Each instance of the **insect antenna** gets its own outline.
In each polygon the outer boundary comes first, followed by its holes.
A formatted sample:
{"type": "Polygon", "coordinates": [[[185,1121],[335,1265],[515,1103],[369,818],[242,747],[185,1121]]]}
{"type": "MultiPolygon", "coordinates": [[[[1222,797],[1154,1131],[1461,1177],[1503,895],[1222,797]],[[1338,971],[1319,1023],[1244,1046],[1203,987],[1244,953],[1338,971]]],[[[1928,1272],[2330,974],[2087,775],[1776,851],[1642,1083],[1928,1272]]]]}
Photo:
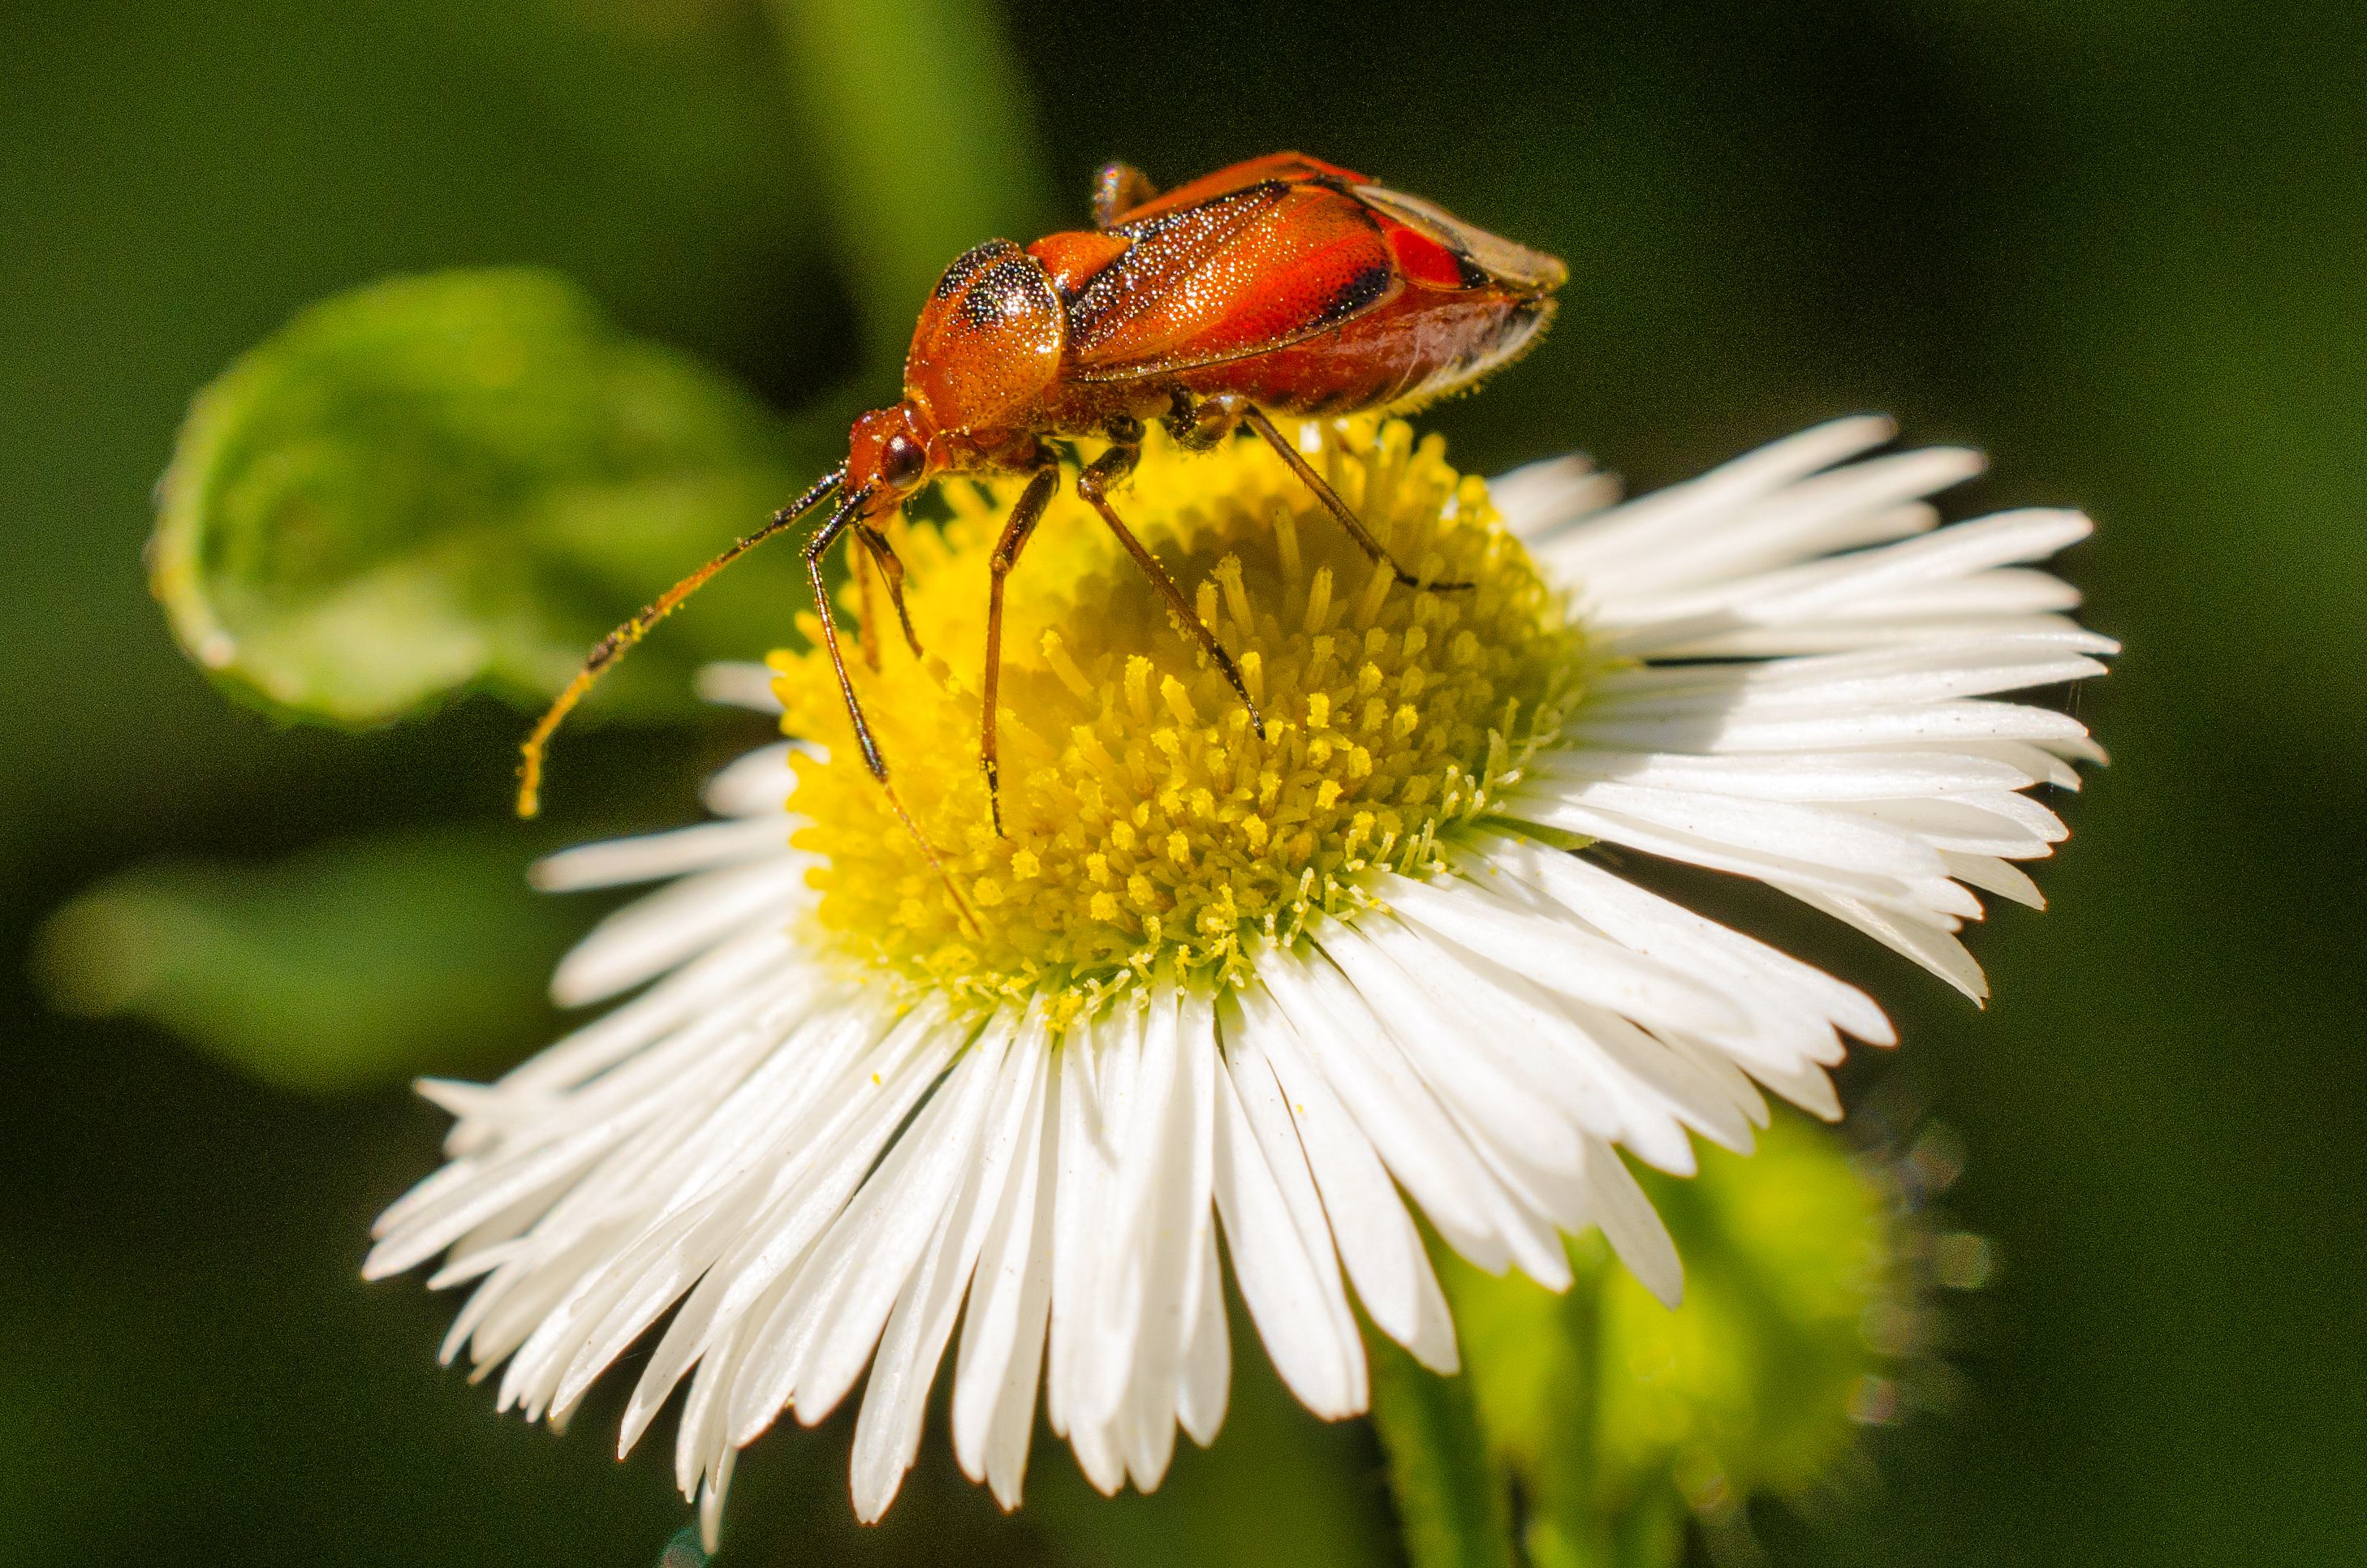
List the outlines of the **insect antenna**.
{"type": "Polygon", "coordinates": [[[568,714],[580,703],[605,671],[699,588],[751,548],[787,528],[824,501],[844,482],[846,470],[844,463],[822,477],[793,503],[775,513],[764,525],[740,539],[681,581],[595,644],[580,670],[522,742],[516,814],[523,818],[538,816],[544,761],[549,740],[568,714]]]}

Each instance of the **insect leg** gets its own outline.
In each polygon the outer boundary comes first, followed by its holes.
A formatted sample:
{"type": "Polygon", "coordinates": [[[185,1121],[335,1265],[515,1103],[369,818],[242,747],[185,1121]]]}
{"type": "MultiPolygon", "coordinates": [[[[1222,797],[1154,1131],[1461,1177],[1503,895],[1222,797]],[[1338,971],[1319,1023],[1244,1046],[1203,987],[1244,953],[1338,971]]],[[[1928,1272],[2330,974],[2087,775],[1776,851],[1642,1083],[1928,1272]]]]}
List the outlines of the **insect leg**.
{"type": "MultiPolygon", "coordinates": [[[[857,525],[867,556],[886,583],[910,651],[918,660],[923,652],[912,622],[904,595],[905,569],[885,533],[866,524],[857,525]]],[[[876,640],[868,622],[874,614],[866,578],[865,594],[866,659],[876,671],[878,668],[876,640]]]]}
{"type": "Polygon", "coordinates": [[[1048,455],[1014,505],[991,558],[986,654],[983,669],[980,765],[989,787],[991,810],[997,835],[1007,837],[1000,813],[998,745],[998,695],[1005,581],[1041,519],[1059,479],[1057,461],[1048,455]]]}
{"type": "Polygon", "coordinates": [[[866,553],[866,558],[850,558],[850,573],[858,591],[860,617],[857,631],[858,646],[865,663],[876,674],[882,671],[882,658],[878,634],[879,612],[874,571],[866,569],[866,560],[876,567],[876,559],[866,553]]]}
{"type": "Polygon", "coordinates": [[[1239,418],[1249,424],[1283,459],[1347,531],[1369,560],[1387,563],[1401,585],[1436,592],[1465,590],[1473,585],[1467,581],[1425,582],[1405,570],[1287,439],[1281,434],[1264,413],[1244,400],[1240,403],[1239,418]]]}
{"type": "Polygon", "coordinates": [[[1128,415],[1115,416],[1106,426],[1112,445],[1078,476],[1077,493],[1096,511],[1119,542],[1227,679],[1248,710],[1253,729],[1262,741],[1266,736],[1263,717],[1230,656],[1198,615],[1172,577],[1117,515],[1106,499],[1107,490],[1129,474],[1140,459],[1141,423],[1128,415]]]}
{"type": "Polygon", "coordinates": [[[786,528],[820,503],[844,482],[846,469],[843,464],[827,474],[790,505],[775,513],[764,526],[740,539],[671,588],[595,645],[581,669],[522,742],[516,814],[523,818],[538,815],[544,759],[549,740],[565,717],[589,692],[603,673],[695,592],[744,553],[786,528]]]}
{"type": "Polygon", "coordinates": [[[845,704],[858,746],[874,778],[884,783],[889,773],[856,694],[843,653],[822,570],[822,560],[828,550],[846,530],[865,496],[850,497],[810,539],[802,553],[814,594],[821,635],[845,704]]]}
{"type": "Polygon", "coordinates": [[[830,604],[821,562],[829,548],[848,527],[865,528],[855,517],[869,495],[860,491],[844,501],[826,524],[812,536],[803,552],[816,604],[823,642],[844,702],[858,747],[869,772],[885,792],[894,812],[943,881],[963,922],[974,934],[980,931],[975,917],[934,847],[924,835],[897,794],[851,679],[830,604]]]}
{"type": "Polygon", "coordinates": [[[1210,452],[1233,434],[1249,404],[1240,394],[1216,394],[1195,400],[1190,392],[1178,387],[1172,394],[1171,410],[1160,422],[1180,448],[1194,453],[1210,452]]]}

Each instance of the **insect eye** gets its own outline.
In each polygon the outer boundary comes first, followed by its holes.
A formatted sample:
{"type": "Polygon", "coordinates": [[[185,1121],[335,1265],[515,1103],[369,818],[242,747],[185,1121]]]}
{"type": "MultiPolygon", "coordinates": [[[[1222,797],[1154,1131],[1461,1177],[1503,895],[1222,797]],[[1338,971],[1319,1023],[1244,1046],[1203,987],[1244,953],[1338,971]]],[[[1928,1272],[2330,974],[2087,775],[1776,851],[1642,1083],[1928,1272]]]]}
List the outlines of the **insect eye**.
{"type": "Polygon", "coordinates": [[[924,473],[927,460],[925,448],[909,436],[900,434],[891,437],[882,448],[878,471],[880,479],[889,486],[899,491],[909,489],[917,484],[924,473]]]}

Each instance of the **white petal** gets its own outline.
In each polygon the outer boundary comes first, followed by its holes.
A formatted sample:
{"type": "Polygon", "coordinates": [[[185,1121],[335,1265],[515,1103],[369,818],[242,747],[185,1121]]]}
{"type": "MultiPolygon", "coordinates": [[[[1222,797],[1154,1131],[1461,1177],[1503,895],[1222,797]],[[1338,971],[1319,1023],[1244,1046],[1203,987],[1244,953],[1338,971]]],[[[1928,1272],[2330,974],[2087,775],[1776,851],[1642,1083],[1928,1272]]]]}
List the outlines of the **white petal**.
{"type": "Polygon", "coordinates": [[[1667,790],[1606,781],[1571,785],[1559,797],[1569,806],[1612,814],[1698,840],[1771,856],[1784,857],[1839,871],[1904,879],[1938,874],[1942,868],[1936,852],[1910,834],[1890,830],[1856,814],[1822,807],[1699,792],[1667,790]]]}
{"type": "Polygon", "coordinates": [[[2005,761],[1949,752],[1848,751],[1695,756],[1682,753],[1585,750],[1545,754],[1531,768],[1557,781],[1615,781],[1641,786],[1732,795],[1759,799],[1798,802],[1851,802],[1900,798],[1912,799],[1972,791],[2021,789],[2038,781],[2005,761]]]}
{"type": "Polygon", "coordinates": [[[803,964],[786,930],[765,927],[733,936],[640,994],[582,1027],[509,1073],[496,1086],[504,1095],[527,1100],[579,1084],[650,1045],[664,1034],[767,976],[803,964]]]}
{"type": "MultiPolygon", "coordinates": [[[[1034,1425],[1038,1378],[1046,1352],[1052,1274],[1050,1247],[1039,1244],[1032,1249],[1029,1273],[1021,1300],[1016,1334],[1017,1351],[996,1399],[986,1442],[985,1465],[990,1488],[1005,1510],[1018,1507],[1034,1425]]],[[[1051,1140],[1058,1123],[1047,1118],[1048,1149],[1043,1158],[1035,1235],[1048,1238],[1052,1224],[1051,1140]]]]}
{"type": "Polygon", "coordinates": [[[1771,882],[1809,886],[1869,903],[1895,904],[1909,897],[1908,886],[1897,876],[1840,868],[1788,854],[1702,838],[1626,815],[1522,792],[1506,798],[1500,807],[1505,816],[1546,827],[1557,828],[1670,859],[1771,882]]]}
{"type": "Polygon", "coordinates": [[[856,1425],[851,1460],[851,1485],[857,1517],[867,1524],[880,1518],[918,1456],[928,1393],[988,1235],[1000,1211],[1014,1166],[1040,1144],[1045,1051],[1024,1049],[1025,1042],[1004,1055],[981,1140],[959,1195],[940,1221],[936,1236],[899,1298],[882,1335],[856,1425]]]}
{"type": "Polygon", "coordinates": [[[1041,1359],[1049,1284],[1050,1214],[1058,1122],[1052,1043],[1042,1017],[1031,1018],[1014,1051],[1014,1058],[1033,1060],[1037,1078],[1030,1112],[1035,1121],[983,1243],[965,1316],[952,1403],[953,1438],[957,1460],[974,1481],[987,1479],[990,1441],[1006,1389],[1024,1381],[1030,1419],[1041,1359]]]}
{"type": "Polygon", "coordinates": [[[1929,627],[1915,645],[1786,658],[1754,663],[1659,664],[1608,672],[1596,684],[1591,705],[1630,719],[1658,714],[1738,712],[1763,717],[1801,711],[1905,705],[1991,694],[2086,678],[2105,671],[2097,661],[2047,642],[2011,638],[1973,637],[1929,627]]]}
{"type": "Polygon", "coordinates": [[[1184,1357],[1190,1347],[1200,1289],[1198,1277],[1213,1217],[1213,1097],[1217,1068],[1212,998],[1189,989],[1172,1000],[1156,990],[1145,1032],[1143,1085],[1138,1112],[1148,1112],[1160,1074],[1159,1055],[1172,1053],[1172,1086],[1165,1093],[1165,1111],[1151,1130],[1156,1151],[1148,1157],[1128,1285],[1114,1298],[1118,1314],[1137,1319],[1132,1364],[1119,1372],[1123,1383],[1106,1407],[1120,1417],[1130,1476],[1145,1493],[1160,1484],[1172,1453],[1184,1357]]]}
{"type": "Polygon", "coordinates": [[[1215,1440],[1227,1411],[1230,1372],[1229,1336],[1214,1230],[1202,1232],[1197,1303],[1176,1396],[1177,1420],[1198,1446],[1206,1448],[1215,1440]]]}
{"type": "Polygon", "coordinates": [[[704,1479],[720,1473],[727,1476],[736,1454],[722,1429],[721,1406],[739,1366],[743,1348],[741,1335],[732,1334],[716,1347],[716,1355],[701,1367],[685,1401],[677,1434],[675,1462],[677,1485],[686,1498],[697,1497],[704,1479]]]}
{"type": "Polygon", "coordinates": [[[702,1544],[710,1554],[719,1550],[722,1506],[736,1461],[736,1450],[726,1450],[719,1456],[715,1465],[704,1481],[698,1499],[698,1516],[702,1544]]]}
{"type": "Polygon", "coordinates": [[[2075,719],[2056,710],[1984,700],[1965,700],[1860,712],[1834,711],[1791,715],[1682,714],[1628,718],[1614,713],[1599,718],[1582,713],[1571,728],[1572,740],[1624,748],[1716,753],[1811,750],[1908,743],[1925,750],[1941,741],[1952,751],[1960,741],[2041,741],[2052,747],[2084,742],[2087,730],[2075,719]]]}
{"type": "Polygon", "coordinates": [[[1689,481],[1669,487],[1594,516],[1568,533],[1566,546],[1549,558],[1556,568],[1577,577],[1605,562],[1647,555],[1665,541],[1683,537],[1704,519],[1728,508],[1738,509],[1796,480],[1890,440],[1897,431],[1890,421],[1875,415],[1836,420],[1777,441],[1689,481]]]}
{"type": "Polygon", "coordinates": [[[2044,894],[2028,875],[2003,860],[1988,855],[1950,852],[1943,855],[1951,875],[1972,886],[2041,910],[2047,905],[2044,894]]]}
{"type": "Polygon", "coordinates": [[[822,749],[809,742],[782,741],[745,753],[710,776],[702,787],[701,799],[708,810],[720,817],[783,816],[785,804],[798,782],[789,761],[797,751],[818,756],[822,749]]]}
{"type": "Polygon", "coordinates": [[[1435,998],[1386,955],[1368,934],[1396,922],[1384,913],[1358,919],[1356,926],[1327,931],[1321,946],[1384,1021],[1433,1095],[1539,1168],[1576,1174],[1580,1160],[1578,1136],[1569,1121],[1465,1038],[1467,1027],[1458,1027],[1447,1010],[1455,1005],[1452,997],[1435,998]]]}
{"type": "Polygon", "coordinates": [[[1533,463],[1489,481],[1489,498],[1509,531],[1533,544],[1557,536],[1619,501],[1620,487],[1616,478],[1601,472],[1584,457],[1573,454],[1533,463]]]}
{"type": "Polygon", "coordinates": [[[752,661],[716,661],[702,666],[695,672],[695,689],[703,701],[741,707],[777,716],[784,710],[773,688],[777,676],[765,663],[752,661]]]}
{"type": "MultiPolygon", "coordinates": [[[[555,1415],[571,1410],[594,1379],[689,1288],[753,1220],[769,1185],[783,1170],[797,1168],[809,1145],[799,1136],[859,1098],[858,1085],[875,1053],[880,1020],[863,1010],[813,1018],[782,1043],[763,1067],[697,1118],[697,1131],[662,1143],[674,1150],[665,1163],[631,1178],[632,1198],[619,1191],[608,1203],[611,1211],[638,1220],[640,1232],[630,1244],[616,1246],[602,1271],[608,1287],[583,1303],[586,1316],[576,1330],[572,1356],[549,1395],[555,1415]]],[[[555,1209],[544,1226],[561,1217],[555,1209]]]]}
{"type": "Polygon", "coordinates": [[[555,892],[618,886],[654,880],[780,855],[787,848],[787,818],[776,815],[764,818],[708,822],[667,832],[605,841],[561,852],[544,858],[529,869],[529,880],[538,889],[555,892]]]}
{"type": "MultiPolygon", "coordinates": [[[[942,1120],[931,1117],[934,1099],[817,1247],[781,1312],[798,1312],[801,1298],[816,1322],[811,1351],[797,1364],[793,1385],[798,1420],[810,1426],[833,1409],[861,1373],[895,1300],[923,1256],[930,1235],[972,1166],[1012,1031],[1009,1020],[998,1020],[976,1043],[937,1092],[951,1102],[942,1120]]],[[[772,1413],[743,1405],[736,1414],[734,1438],[743,1443],[770,1421],[772,1413]]]]}
{"type": "Polygon", "coordinates": [[[1253,983],[1238,997],[1248,1024],[1240,1043],[1244,1108],[1260,1127],[1273,1169],[1287,1168],[1276,1153],[1281,1134],[1271,1122],[1275,1103],[1286,1107],[1335,1240],[1342,1263],[1373,1322],[1433,1371],[1448,1376],[1459,1369],[1451,1318],[1421,1240],[1389,1173],[1371,1142],[1302,1051],[1297,1032],[1263,983],[1253,983]],[[1265,1061],[1275,1081],[1275,1100],[1264,1101],[1263,1086],[1247,1064],[1252,1056],[1265,1061]]]}
{"type": "Polygon", "coordinates": [[[1945,798],[1865,803],[1858,808],[1862,816],[1912,831],[1925,842],[1941,851],[2022,859],[2043,857],[2068,833],[2057,817],[2021,795],[1967,795],[1945,798]]]}
{"type": "Polygon", "coordinates": [[[1588,1179],[1595,1197],[1597,1221],[1613,1247],[1633,1274],[1666,1305],[1674,1308],[1682,1297],[1682,1270],[1677,1251],[1655,1209],[1612,1147],[1599,1140],[1589,1141],[1588,1179]]]}
{"type": "Polygon", "coordinates": [[[968,1031],[946,1026],[941,1003],[921,1008],[893,1029],[822,1120],[796,1133],[799,1145],[811,1152],[772,1174],[763,1204],[682,1304],[651,1358],[624,1413],[620,1446],[628,1448],[639,1438],[680,1378],[746,1324],[748,1340],[786,1293],[793,1270],[846,1204],[890,1137],[966,1037],[968,1031]]]}
{"type": "Polygon", "coordinates": [[[1648,596],[1772,570],[1814,557],[1929,530],[1938,520],[1929,508],[1903,504],[1968,479],[1983,467],[1978,455],[1959,449],[1933,448],[1886,455],[1818,475],[1724,519],[1721,526],[1679,531],[1664,525],[1653,531],[1650,548],[1636,547],[1587,571],[1584,559],[1552,558],[1556,569],[1575,574],[1597,602],[1624,605],[1648,596]]]}
{"type": "Polygon", "coordinates": [[[1386,873],[1374,879],[1374,892],[1407,919],[1557,991],[1576,996],[1642,1021],[1682,1029],[1720,1031],[1741,1027],[1744,1017],[1732,1002],[1658,962],[1604,941],[1574,923],[1540,920],[1512,907],[1476,884],[1432,885],[1386,873]]]}
{"type": "Polygon", "coordinates": [[[1812,1010],[1870,1043],[1895,1043],[1896,1033],[1877,1006],[1862,992],[1766,944],[1714,922],[1581,858],[1529,840],[1499,834],[1481,837],[1475,845],[1488,862],[1523,880],[1636,950],[1705,978],[1719,976],[1727,994],[1747,1004],[1752,996],[1772,997],[1779,1005],[1812,1010]]]}
{"type": "MultiPolygon", "coordinates": [[[[975,1049],[964,1055],[842,1211],[833,1215],[786,1279],[753,1333],[726,1414],[731,1440],[742,1445],[764,1428],[794,1395],[801,1417],[820,1418],[860,1372],[893,1302],[949,1201],[981,1121],[995,1063],[975,1049]]],[[[769,1265],[747,1269],[734,1283],[741,1297],[769,1270],[769,1265]]]]}
{"type": "MultiPolygon", "coordinates": [[[[1271,1095],[1271,1077],[1262,1061],[1229,1067],[1217,1083],[1214,1193],[1242,1298],[1282,1381],[1315,1414],[1332,1420],[1362,1410],[1361,1347],[1352,1352],[1342,1325],[1353,1325],[1328,1231],[1311,1242],[1265,1156],[1235,1084],[1236,1074],[1266,1074],[1271,1095]],[[1319,1263],[1310,1245],[1320,1248],[1319,1263]]],[[[1298,1167],[1292,1175],[1309,1201],[1315,1196],[1296,1147],[1287,1151],[1298,1167]]]]}
{"type": "Polygon", "coordinates": [[[1384,1047],[1387,1032],[1355,994],[1320,958],[1312,963],[1277,952],[1259,966],[1268,990],[1288,1018],[1307,1060],[1320,1074],[1399,1181],[1402,1182],[1449,1243],[1484,1269],[1501,1273],[1511,1256],[1496,1229],[1488,1191],[1491,1180],[1398,1050],[1384,1047]]]}
{"type": "Polygon", "coordinates": [[[1606,639],[1606,646],[1632,655],[1651,651],[1674,640],[1738,626],[1789,625],[1887,604],[1892,597],[1996,568],[2047,558],[2092,531],[2089,520],[2076,513],[2034,509],[1985,517],[1895,544],[1696,588],[1597,607],[1596,618],[1603,626],[1630,628],[1606,639]]]}
{"type": "Polygon", "coordinates": [[[1779,882],[1773,884],[1799,899],[1854,927],[1932,972],[1976,1001],[1986,1001],[1988,987],[1976,962],[1953,935],[1922,924],[1896,918],[1892,913],[1850,897],[1832,895],[1818,889],[1779,882]]]}
{"type": "MultiPolygon", "coordinates": [[[[1459,1185],[1478,1205],[1477,1224],[1463,1232],[1432,1211],[1433,1221],[1463,1255],[1490,1270],[1514,1263],[1543,1283],[1566,1282],[1567,1258],[1552,1235],[1547,1206],[1534,1200],[1537,1184],[1518,1150],[1499,1143],[1489,1130],[1436,1095],[1407,1054],[1398,1034],[1339,969],[1320,957],[1302,966],[1317,1003],[1345,1032],[1320,1044],[1301,1027],[1328,1078],[1352,1106],[1361,1099],[1371,1113],[1393,1120],[1407,1139],[1396,1154],[1377,1134],[1376,1139],[1396,1173],[1419,1193],[1421,1183],[1399,1167],[1401,1159],[1460,1172],[1459,1185]]],[[[1329,925],[1315,933],[1319,943],[1342,934],[1329,925]]]]}
{"type": "Polygon", "coordinates": [[[1061,1102],[1046,1411],[1053,1430],[1068,1438],[1081,1467],[1098,1490],[1113,1495],[1123,1483],[1126,1468],[1114,1434],[1104,1420],[1082,1415],[1105,1323],[1103,1314],[1104,1278],[1116,1269],[1127,1239],[1114,1224],[1119,1156],[1142,1044],[1141,1013],[1124,1006],[1107,1010],[1083,1030],[1072,1030],[1061,1051],[1061,1102]]]}
{"type": "Polygon", "coordinates": [[[773,916],[782,920],[810,896],[804,884],[810,858],[787,852],[780,856],[689,876],[609,915],[561,962],[551,983],[551,996],[561,1006],[573,1006],[604,998],[637,986],[736,931],[773,916]]]}
{"type": "Polygon", "coordinates": [[[2057,615],[1981,615],[1969,608],[1971,594],[1912,592],[1882,598],[1876,612],[1863,608],[1805,621],[1769,626],[1714,625],[1699,621],[1649,633],[1651,656],[1663,660],[1707,660],[1889,650],[1923,645],[1940,630],[2000,649],[2022,648],[2062,653],[2109,654],[2120,652],[2119,643],[2057,615]],[[1918,606],[1923,599],[1938,601],[1929,611],[1918,606]]]}

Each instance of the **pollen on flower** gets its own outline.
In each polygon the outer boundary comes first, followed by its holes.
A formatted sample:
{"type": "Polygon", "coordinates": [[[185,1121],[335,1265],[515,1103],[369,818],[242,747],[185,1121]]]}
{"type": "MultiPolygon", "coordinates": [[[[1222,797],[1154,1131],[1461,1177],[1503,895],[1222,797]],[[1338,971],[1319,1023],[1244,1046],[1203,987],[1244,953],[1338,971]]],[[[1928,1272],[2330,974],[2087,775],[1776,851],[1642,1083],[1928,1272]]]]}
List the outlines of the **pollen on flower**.
{"type": "Polygon", "coordinates": [[[1203,457],[1181,453],[1155,429],[1118,508],[1232,656],[1265,721],[1261,739],[1241,700],[1087,507],[1064,488],[1008,581],[999,721],[1002,816],[1008,837],[996,834],[978,757],[989,559],[1020,480],[949,481],[944,526],[894,525],[912,620],[927,656],[916,661],[893,632],[876,638],[883,668],[853,670],[897,789],[976,913],[972,929],[859,760],[828,662],[819,649],[772,656],[787,732],[825,742],[831,760],[797,756],[797,843],[827,858],[815,872],[817,938],[859,964],[978,1005],[1048,995],[1060,1022],[1169,966],[1216,984],[1239,976],[1260,942],[1291,942],[1310,919],[1371,904],[1360,879],[1379,868],[1424,875],[1442,863],[1441,835],[1477,817],[1537,745],[1553,739],[1578,694],[1585,649],[1522,547],[1500,525],[1482,483],[1448,467],[1441,440],[1368,419],[1317,426],[1325,477],[1400,560],[1464,590],[1411,590],[1370,560],[1263,445],[1244,438],[1203,457]]]}

